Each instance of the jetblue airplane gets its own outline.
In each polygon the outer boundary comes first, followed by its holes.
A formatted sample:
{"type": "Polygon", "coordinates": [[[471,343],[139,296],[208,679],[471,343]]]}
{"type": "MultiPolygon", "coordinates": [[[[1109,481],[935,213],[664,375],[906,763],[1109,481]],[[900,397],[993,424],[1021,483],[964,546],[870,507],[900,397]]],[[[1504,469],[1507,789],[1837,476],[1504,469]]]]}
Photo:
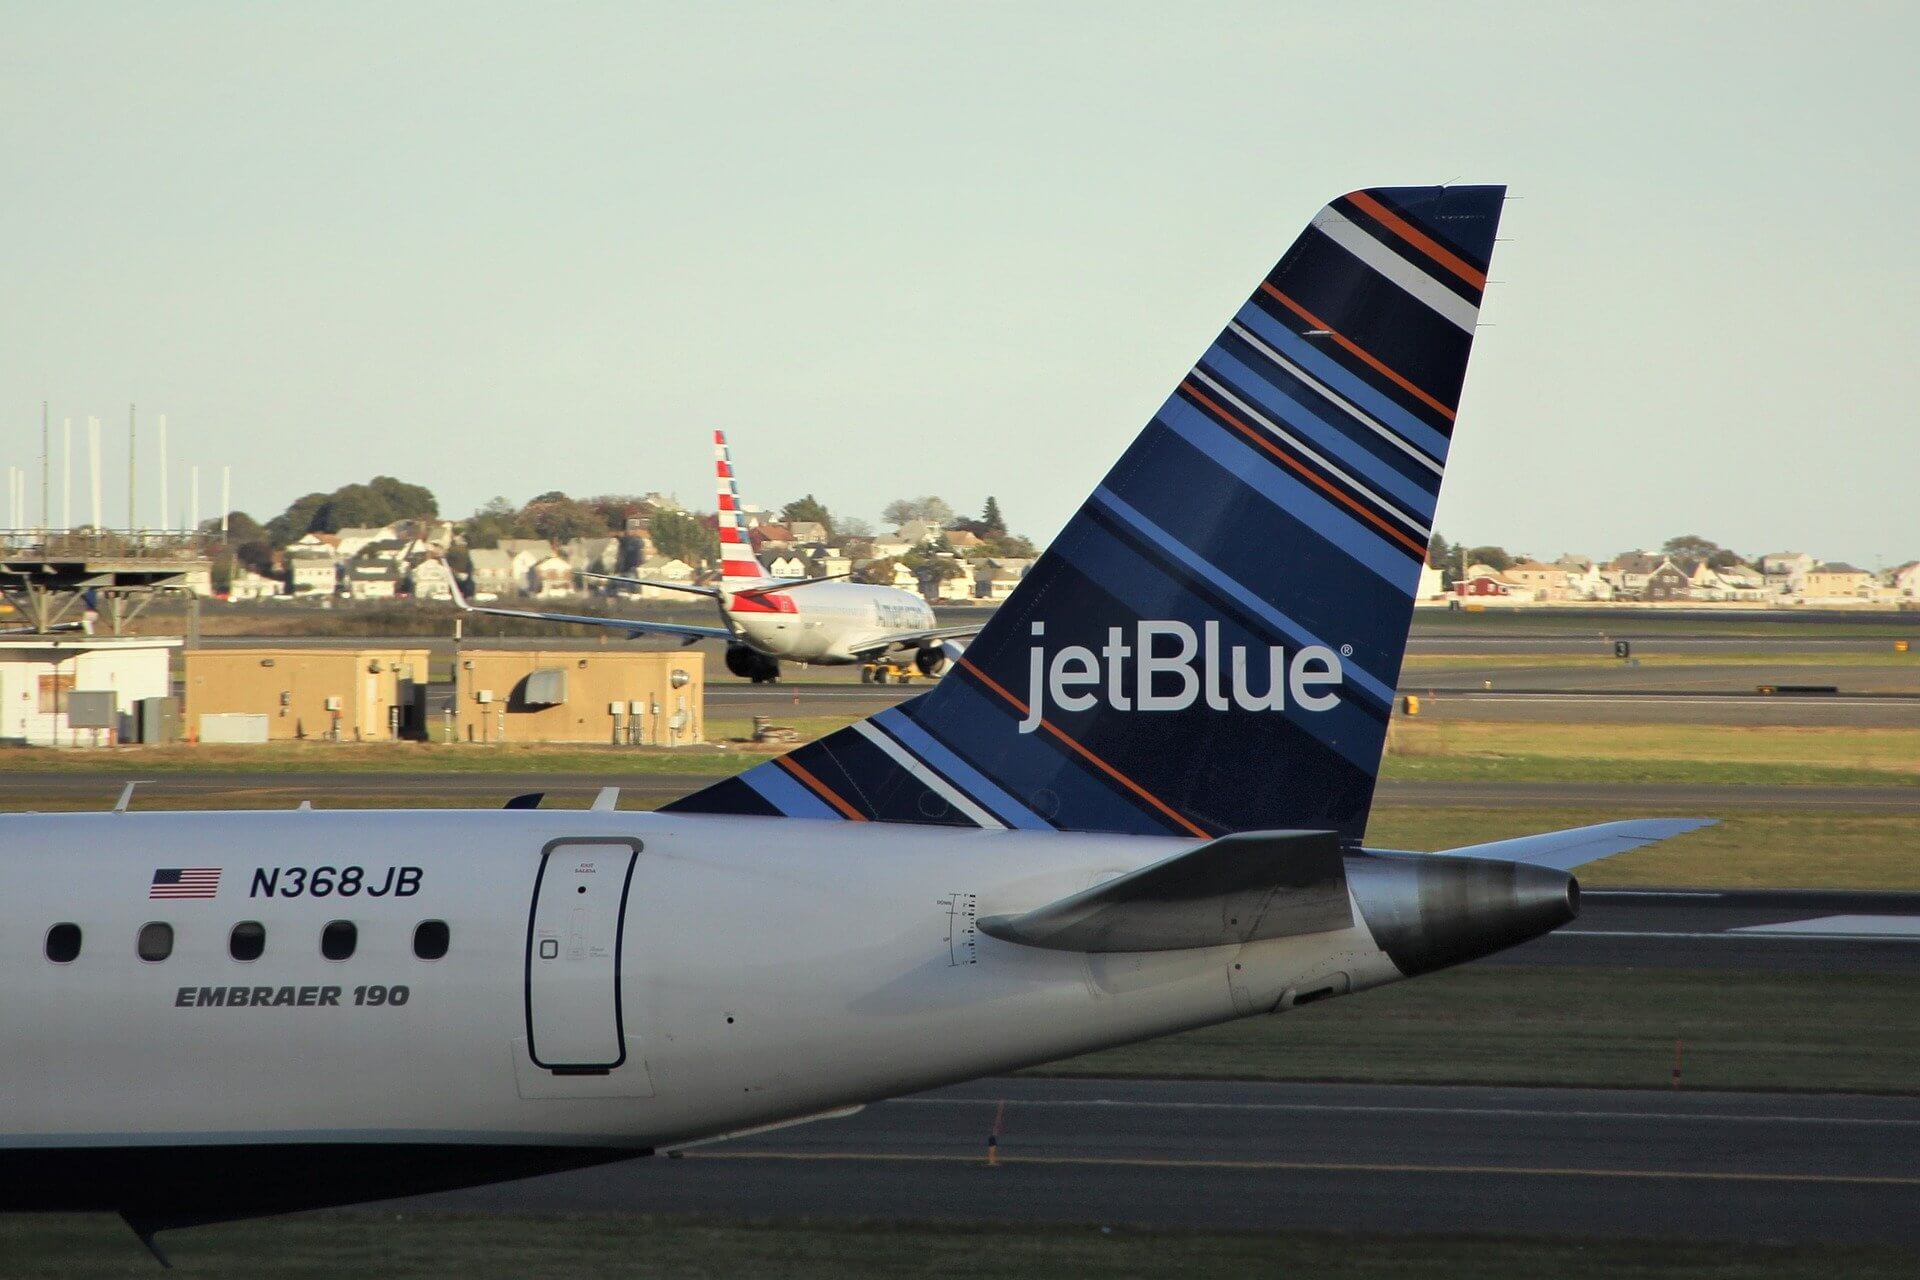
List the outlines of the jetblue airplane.
{"type": "Polygon", "coordinates": [[[1327,205],[1237,312],[942,683],[919,697],[649,813],[557,810],[180,812],[14,815],[0,818],[0,1208],[118,1211],[148,1243],[159,1229],[415,1193],[614,1161],[1237,1018],[1276,1014],[1482,957],[1553,930],[1577,913],[1576,866],[1699,826],[1691,820],[1628,821],[1425,854],[1362,847],[1397,679],[1503,198],[1501,186],[1356,190],[1327,205]]]}
{"type": "Polygon", "coordinates": [[[731,674],[760,683],[777,681],[782,660],[817,665],[845,665],[870,661],[896,650],[913,649],[916,667],[927,676],[939,675],[963,650],[960,640],[978,633],[981,624],[940,627],[922,596],[896,587],[840,581],[841,575],[801,579],[777,579],[768,573],[753,551],[741,507],[738,485],[724,431],[714,432],[722,580],[716,587],[593,573],[581,575],[595,580],[702,595],[717,601],[725,626],[717,627],[474,606],[454,589],[455,605],[469,612],[598,626],[628,633],[673,635],[690,641],[714,639],[727,642],[725,661],[731,674]]]}

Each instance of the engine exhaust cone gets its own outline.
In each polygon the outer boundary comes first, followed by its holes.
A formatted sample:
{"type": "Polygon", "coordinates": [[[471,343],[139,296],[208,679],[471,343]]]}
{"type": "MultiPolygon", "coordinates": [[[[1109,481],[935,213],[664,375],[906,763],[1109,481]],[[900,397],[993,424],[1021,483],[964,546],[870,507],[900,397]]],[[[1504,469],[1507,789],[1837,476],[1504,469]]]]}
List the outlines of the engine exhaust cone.
{"type": "Polygon", "coordinates": [[[1348,878],[1358,907],[1376,941],[1405,976],[1414,976],[1480,958],[1536,938],[1574,919],[1578,915],[1579,885],[1573,875],[1557,869],[1488,859],[1409,854],[1364,854],[1347,859],[1348,878]]]}

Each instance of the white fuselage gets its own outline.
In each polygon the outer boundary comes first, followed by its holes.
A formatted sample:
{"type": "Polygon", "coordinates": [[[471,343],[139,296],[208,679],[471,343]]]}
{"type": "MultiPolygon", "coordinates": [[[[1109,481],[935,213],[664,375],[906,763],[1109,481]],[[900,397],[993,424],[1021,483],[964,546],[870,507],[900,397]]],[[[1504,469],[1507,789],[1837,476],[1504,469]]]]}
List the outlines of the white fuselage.
{"type": "Polygon", "coordinates": [[[530,1143],[657,1148],[1273,1009],[1293,989],[1361,989],[1401,977],[1360,920],[1335,932],[1184,952],[1091,955],[1005,944],[974,931],[975,917],[1030,910],[1193,845],[1188,841],[638,813],[534,811],[140,813],[0,816],[0,1147],[282,1142],[530,1143]],[[151,898],[156,869],[219,867],[213,899],[151,898]],[[442,959],[418,959],[412,940],[421,921],[445,921],[451,941],[442,959]],[[323,958],[321,932],[333,920],[355,924],[358,944],[349,959],[323,958]],[[265,927],[264,953],[249,962],[229,955],[230,933],[242,921],[265,927]],[[65,964],[47,958],[48,929],[63,922],[80,926],[80,954],[65,964]],[[172,925],[171,955],[142,961],[135,942],[150,921],[172,925]]]}
{"type": "Polygon", "coordinates": [[[744,642],[766,656],[781,660],[824,665],[852,664],[881,646],[886,637],[928,630],[936,625],[932,608],[919,595],[894,587],[845,582],[823,582],[788,591],[771,590],[742,597],[730,591],[722,597],[722,607],[730,624],[744,642]]]}

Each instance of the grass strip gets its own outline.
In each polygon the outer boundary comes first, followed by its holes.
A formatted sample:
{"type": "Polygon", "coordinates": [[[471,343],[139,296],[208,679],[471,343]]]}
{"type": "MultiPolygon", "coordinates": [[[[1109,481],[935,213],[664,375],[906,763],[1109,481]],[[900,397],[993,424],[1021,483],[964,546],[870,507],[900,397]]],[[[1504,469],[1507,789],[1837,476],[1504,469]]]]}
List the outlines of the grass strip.
{"type": "Polygon", "coordinates": [[[1920,1091],[1920,984],[1905,975],[1703,971],[1479,965],[1429,976],[1275,1016],[1253,1018],[1040,1067],[1035,1074],[1062,1075],[1669,1088],[1677,1041],[1682,1047],[1683,1087],[1701,1089],[1908,1092],[1920,1091]]]}

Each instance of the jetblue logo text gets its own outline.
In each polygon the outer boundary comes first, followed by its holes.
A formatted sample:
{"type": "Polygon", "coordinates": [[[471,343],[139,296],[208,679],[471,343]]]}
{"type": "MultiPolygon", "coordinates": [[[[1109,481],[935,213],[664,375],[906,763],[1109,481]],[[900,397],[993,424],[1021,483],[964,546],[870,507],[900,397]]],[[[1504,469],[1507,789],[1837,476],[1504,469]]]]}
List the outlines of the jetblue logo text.
{"type": "MultiPolygon", "coordinates": [[[[1027,712],[1018,731],[1031,734],[1041,723],[1048,705],[1075,713],[1103,704],[1114,711],[1170,712],[1187,710],[1202,701],[1209,710],[1279,711],[1290,704],[1307,712],[1323,712],[1339,705],[1344,673],[1340,655],[1325,645],[1304,646],[1289,656],[1282,646],[1268,646],[1263,661],[1258,652],[1236,644],[1223,654],[1217,622],[1205,622],[1199,633],[1185,622],[1141,620],[1134,625],[1131,645],[1124,627],[1109,628],[1106,643],[1097,650],[1075,644],[1048,655],[1039,642],[1030,649],[1027,712]]],[[[1044,636],[1044,623],[1035,622],[1031,631],[1037,641],[1044,636]]]]}

